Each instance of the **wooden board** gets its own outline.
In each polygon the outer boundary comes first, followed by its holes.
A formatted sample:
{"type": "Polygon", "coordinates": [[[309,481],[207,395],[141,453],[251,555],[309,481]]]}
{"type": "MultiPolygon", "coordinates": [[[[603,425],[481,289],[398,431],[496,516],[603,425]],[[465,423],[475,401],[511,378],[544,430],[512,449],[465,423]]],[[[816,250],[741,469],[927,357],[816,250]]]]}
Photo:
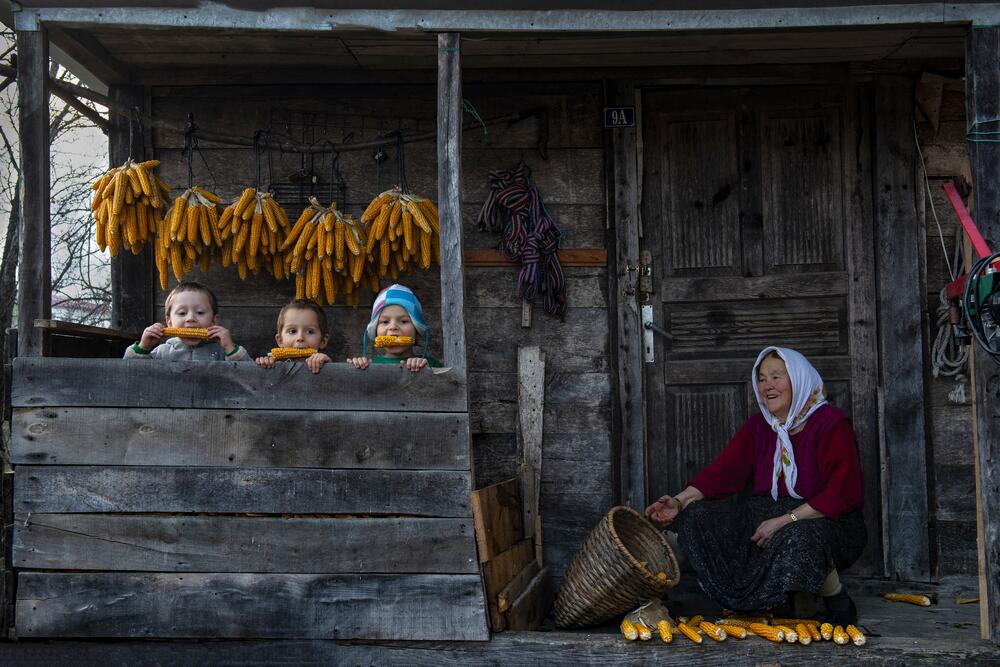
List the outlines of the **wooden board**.
{"type": "Polygon", "coordinates": [[[283,638],[469,640],[488,640],[479,578],[475,576],[411,575],[338,575],[187,573],[45,573],[25,572],[19,574],[16,630],[19,637],[114,637],[283,638]]]}
{"type": "Polygon", "coordinates": [[[396,410],[442,412],[466,412],[464,374],[454,372],[413,374],[392,366],[374,366],[362,372],[346,364],[327,364],[318,375],[311,374],[303,364],[285,364],[268,372],[251,363],[212,362],[196,363],[155,363],[151,360],[131,360],[33,359],[19,358],[14,362],[14,378],[11,400],[14,407],[62,406],[248,408],[311,410],[396,410]]]}
{"type": "Polygon", "coordinates": [[[877,274],[880,306],[878,311],[882,409],[883,534],[885,538],[886,575],[905,579],[922,580],[930,576],[926,455],[926,445],[924,423],[921,306],[923,292],[917,259],[920,255],[918,241],[924,231],[916,223],[916,202],[914,194],[915,151],[911,121],[913,114],[913,85],[910,77],[881,77],[876,91],[875,152],[877,274]]]}
{"type": "Polygon", "coordinates": [[[480,489],[472,491],[471,500],[480,563],[491,560],[524,537],[522,526],[521,499],[518,479],[514,478],[480,489]]]}
{"type": "Polygon", "coordinates": [[[525,536],[536,536],[535,549],[537,555],[541,555],[540,535],[534,535],[539,509],[539,499],[542,471],[542,450],[544,426],[545,386],[545,355],[539,346],[529,346],[518,349],[518,431],[521,454],[520,480],[523,498],[522,503],[523,529],[525,536]]]}
{"type": "Polygon", "coordinates": [[[35,513],[16,516],[13,537],[13,565],[18,568],[56,570],[88,570],[174,572],[336,573],[389,573],[476,574],[478,570],[473,543],[471,522],[465,519],[411,518],[378,518],[374,519],[205,516],[169,516],[35,513]]]}
{"type": "Polygon", "coordinates": [[[457,471],[351,470],[233,468],[31,466],[23,464],[17,468],[14,493],[14,511],[35,513],[198,512],[226,513],[393,514],[445,517],[471,517],[469,497],[471,473],[457,471]]]}
{"type": "Polygon", "coordinates": [[[506,585],[502,588],[497,597],[497,609],[502,613],[507,611],[511,606],[514,601],[518,599],[528,586],[534,579],[540,568],[537,560],[533,560],[520,572],[506,585]]]}
{"type": "Polygon", "coordinates": [[[218,466],[231,467],[269,467],[447,469],[465,470],[469,468],[468,415],[459,413],[395,412],[366,411],[340,412],[273,410],[223,410],[147,408],[55,408],[15,408],[11,436],[11,461],[17,464],[218,466]]]}
{"type": "Polygon", "coordinates": [[[533,558],[532,540],[526,538],[489,561],[482,564],[482,574],[491,626],[494,631],[501,631],[505,628],[503,616],[499,611],[497,604],[499,592],[520,572],[524,569],[533,558]]]}
{"type": "Polygon", "coordinates": [[[505,615],[505,622],[508,630],[536,630],[545,618],[553,601],[553,595],[552,582],[548,567],[541,569],[529,583],[527,587],[513,603],[505,615]]]}

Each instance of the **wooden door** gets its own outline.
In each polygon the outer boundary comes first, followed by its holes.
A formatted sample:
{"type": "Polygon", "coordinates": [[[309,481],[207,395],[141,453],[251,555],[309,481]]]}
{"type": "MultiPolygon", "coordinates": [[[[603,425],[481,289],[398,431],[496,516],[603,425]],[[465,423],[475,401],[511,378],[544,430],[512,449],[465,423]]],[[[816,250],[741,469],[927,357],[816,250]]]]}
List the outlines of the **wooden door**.
{"type": "MultiPolygon", "coordinates": [[[[747,417],[757,408],[749,378],[756,355],[767,345],[789,346],[804,353],[823,375],[831,403],[852,414],[859,436],[868,495],[869,553],[878,554],[878,450],[875,403],[876,371],[872,224],[868,140],[860,96],[855,91],[789,87],[763,89],[731,89],[646,93],[643,108],[643,248],[653,253],[653,293],[649,295],[655,321],[674,335],[672,342],[657,336],[654,363],[647,364],[647,493],[650,498],[677,491],[718,454],[747,417]]],[[[865,559],[870,566],[881,557],[865,559]]]]}

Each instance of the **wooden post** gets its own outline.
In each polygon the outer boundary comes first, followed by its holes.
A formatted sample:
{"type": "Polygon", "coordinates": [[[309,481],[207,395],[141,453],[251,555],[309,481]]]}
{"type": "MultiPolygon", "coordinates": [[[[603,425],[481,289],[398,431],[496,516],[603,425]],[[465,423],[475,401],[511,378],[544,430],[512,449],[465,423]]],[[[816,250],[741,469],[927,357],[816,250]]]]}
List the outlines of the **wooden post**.
{"type": "Polygon", "coordinates": [[[543,565],[539,507],[539,499],[541,478],[545,379],[545,356],[540,347],[530,346],[518,348],[518,403],[519,439],[521,446],[521,466],[520,470],[523,514],[523,528],[525,537],[534,536],[536,560],[543,565]]]}
{"type": "Polygon", "coordinates": [[[441,309],[444,363],[464,372],[467,366],[464,309],[464,267],[461,207],[461,165],[462,97],[460,51],[460,35],[456,33],[438,34],[437,143],[438,171],[438,203],[440,216],[441,276],[441,309]]]}
{"type": "MultiPolygon", "coordinates": [[[[138,256],[123,250],[111,261],[112,305],[111,328],[129,331],[141,331],[154,320],[150,253],[144,249],[138,256]]],[[[130,119],[117,114],[110,114],[109,145],[109,159],[111,167],[121,166],[130,156],[137,161],[146,160],[144,136],[137,125],[130,128],[130,119]]],[[[144,103],[144,92],[141,86],[116,86],[110,86],[109,95],[111,99],[127,107],[142,110],[144,103]]]]}
{"type": "Polygon", "coordinates": [[[916,197],[916,156],[913,132],[914,94],[913,79],[905,76],[879,77],[876,90],[875,163],[877,271],[879,303],[879,345],[882,362],[881,383],[883,406],[882,439],[883,501],[886,571],[887,576],[910,580],[927,580],[929,576],[929,543],[921,312],[925,291],[921,287],[919,241],[923,228],[917,224],[916,197]]]}
{"type": "MultiPolygon", "coordinates": [[[[617,323],[616,333],[618,390],[618,403],[620,419],[620,444],[619,459],[621,504],[643,511],[646,504],[645,473],[645,410],[643,386],[643,338],[637,293],[639,253],[638,183],[636,128],[616,128],[610,131],[613,154],[613,189],[615,256],[612,281],[613,301],[616,305],[617,323]]],[[[630,86],[615,94],[616,103],[633,104],[634,92],[630,86]]]]}
{"type": "MultiPolygon", "coordinates": [[[[983,526],[979,538],[981,580],[986,586],[979,594],[985,598],[985,625],[981,628],[983,636],[1000,645],[1000,413],[995,389],[1000,381],[1000,367],[986,354],[976,350],[970,359],[973,369],[975,438],[978,448],[977,489],[980,493],[980,508],[976,524],[983,526]]],[[[973,26],[968,33],[966,43],[966,125],[973,131],[996,131],[1000,115],[1000,29],[996,26],[973,26]]],[[[973,140],[968,143],[972,172],[975,219],[981,233],[995,253],[1000,247],[1000,183],[996,180],[1000,169],[1000,143],[973,140]]]]}
{"type": "Polygon", "coordinates": [[[20,257],[18,269],[18,353],[22,356],[44,356],[46,352],[46,335],[34,326],[34,319],[51,319],[50,155],[49,151],[50,137],[48,91],[49,44],[46,30],[40,26],[35,30],[17,30],[17,64],[22,182],[20,241],[20,257]]]}

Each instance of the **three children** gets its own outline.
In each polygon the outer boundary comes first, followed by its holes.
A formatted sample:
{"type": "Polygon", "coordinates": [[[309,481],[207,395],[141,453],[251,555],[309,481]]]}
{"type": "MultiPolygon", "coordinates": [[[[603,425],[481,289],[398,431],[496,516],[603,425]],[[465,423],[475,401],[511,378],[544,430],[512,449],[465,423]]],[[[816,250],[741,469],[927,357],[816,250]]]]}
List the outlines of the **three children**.
{"type": "MultiPolygon", "coordinates": [[[[234,343],[231,333],[217,323],[218,309],[215,295],[206,287],[193,281],[181,282],[168,296],[165,305],[165,324],[155,323],[145,329],[140,340],[126,350],[125,358],[154,358],[175,361],[247,361],[252,359],[245,349],[234,343]],[[164,339],[164,327],[203,329],[207,339],[176,336],[164,339]]],[[[363,335],[363,356],[346,359],[356,368],[364,370],[372,363],[399,364],[414,373],[427,366],[441,367],[437,359],[426,355],[428,328],[424,321],[421,304],[411,289],[395,283],[380,292],[373,305],[371,318],[363,335]],[[405,337],[401,340],[382,338],[379,342],[386,342],[381,355],[368,356],[369,340],[373,346],[378,337],[405,337]],[[422,343],[423,353],[414,351],[422,343]]],[[[309,300],[296,299],[285,305],[279,312],[275,340],[279,348],[314,349],[314,353],[304,359],[310,371],[317,374],[332,359],[322,351],[329,342],[330,336],[326,314],[320,306],[309,300]]],[[[257,357],[256,363],[263,368],[273,368],[277,361],[269,354],[257,357]]]]}

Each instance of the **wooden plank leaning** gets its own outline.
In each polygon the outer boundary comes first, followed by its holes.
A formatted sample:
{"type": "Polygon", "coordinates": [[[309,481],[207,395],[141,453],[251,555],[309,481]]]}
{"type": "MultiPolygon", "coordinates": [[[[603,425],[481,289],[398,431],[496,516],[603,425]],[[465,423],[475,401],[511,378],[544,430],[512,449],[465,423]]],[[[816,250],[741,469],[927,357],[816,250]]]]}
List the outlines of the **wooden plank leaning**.
{"type": "Polygon", "coordinates": [[[472,491],[471,500],[480,562],[487,562],[506,550],[524,537],[521,522],[521,498],[516,477],[484,488],[472,491]]]}
{"type": "Polygon", "coordinates": [[[521,451],[520,477],[523,500],[523,535],[534,537],[535,556],[540,567],[543,563],[541,522],[539,511],[539,499],[541,480],[545,382],[545,355],[539,346],[518,348],[518,402],[519,440],[521,451]]]}

